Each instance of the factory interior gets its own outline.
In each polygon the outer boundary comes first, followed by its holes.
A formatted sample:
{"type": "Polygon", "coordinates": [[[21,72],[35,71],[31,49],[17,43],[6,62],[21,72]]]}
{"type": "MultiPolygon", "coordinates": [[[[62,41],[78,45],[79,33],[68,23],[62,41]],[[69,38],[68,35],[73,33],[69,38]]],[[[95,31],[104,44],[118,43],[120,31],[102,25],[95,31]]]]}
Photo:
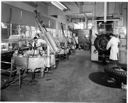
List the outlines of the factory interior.
{"type": "Polygon", "coordinates": [[[1,89],[0,100],[6,102],[12,102],[16,101],[21,102],[29,101],[36,102],[72,102],[95,103],[127,103],[127,52],[128,18],[128,2],[112,2],[80,1],[82,2],[76,1],[1,1],[1,67],[0,72],[1,76],[1,89]]]}

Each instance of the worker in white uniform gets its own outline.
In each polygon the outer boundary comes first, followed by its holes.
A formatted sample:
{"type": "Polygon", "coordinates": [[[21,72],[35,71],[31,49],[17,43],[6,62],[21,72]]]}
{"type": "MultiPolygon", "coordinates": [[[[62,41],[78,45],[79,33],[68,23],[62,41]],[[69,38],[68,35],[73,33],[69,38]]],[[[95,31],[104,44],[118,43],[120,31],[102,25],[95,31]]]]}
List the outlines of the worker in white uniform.
{"type": "MultiPolygon", "coordinates": [[[[109,50],[107,49],[112,48],[110,50],[110,54],[109,58],[114,64],[114,65],[118,66],[117,65],[118,58],[119,48],[118,48],[120,40],[119,39],[117,36],[118,35],[115,35],[111,34],[110,36],[111,38],[108,43],[106,49],[109,50]]],[[[109,81],[108,79],[107,82],[112,83],[113,83],[117,80],[114,79],[116,78],[110,77],[109,81]]]]}
{"type": "Polygon", "coordinates": [[[42,51],[43,50],[43,46],[46,45],[47,45],[45,40],[35,37],[34,36],[34,40],[32,44],[32,45],[34,49],[34,51],[35,49],[37,53],[41,50],[42,51]]]}
{"type": "Polygon", "coordinates": [[[118,61],[118,57],[119,49],[118,47],[120,42],[119,37],[118,39],[117,35],[110,34],[112,35],[110,36],[111,38],[108,43],[106,49],[109,50],[107,49],[112,48],[110,50],[110,54],[109,59],[115,63],[118,61]]]}
{"type": "MultiPolygon", "coordinates": [[[[36,54],[37,55],[41,54],[39,55],[43,55],[44,54],[40,52],[43,51],[43,47],[42,49],[43,45],[41,44],[46,44],[46,41],[40,38],[35,37],[34,36],[32,45],[34,50],[33,56],[34,55],[36,54]]],[[[43,77],[45,69],[43,66],[41,69],[41,77],[43,77]]]]}

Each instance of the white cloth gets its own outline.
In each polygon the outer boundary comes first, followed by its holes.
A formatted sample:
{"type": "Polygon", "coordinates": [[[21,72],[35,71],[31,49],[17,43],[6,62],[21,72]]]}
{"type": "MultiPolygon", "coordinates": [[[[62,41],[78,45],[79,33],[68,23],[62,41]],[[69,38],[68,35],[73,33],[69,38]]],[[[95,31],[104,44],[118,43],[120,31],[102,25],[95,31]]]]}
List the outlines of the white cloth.
{"type": "MultiPolygon", "coordinates": [[[[46,44],[46,41],[42,39],[38,39],[36,43],[37,48],[38,47],[42,45],[40,44],[46,44]]],[[[34,43],[36,42],[33,42],[32,45],[34,48],[34,43]]]]}
{"type": "Polygon", "coordinates": [[[120,38],[112,37],[108,43],[106,48],[107,50],[111,47],[109,59],[114,60],[118,60],[118,57],[117,57],[119,50],[118,45],[120,41],[119,39],[120,38]]]}
{"type": "Polygon", "coordinates": [[[42,39],[38,39],[37,44],[37,46],[41,46],[41,44],[46,44],[46,41],[42,39]]]}

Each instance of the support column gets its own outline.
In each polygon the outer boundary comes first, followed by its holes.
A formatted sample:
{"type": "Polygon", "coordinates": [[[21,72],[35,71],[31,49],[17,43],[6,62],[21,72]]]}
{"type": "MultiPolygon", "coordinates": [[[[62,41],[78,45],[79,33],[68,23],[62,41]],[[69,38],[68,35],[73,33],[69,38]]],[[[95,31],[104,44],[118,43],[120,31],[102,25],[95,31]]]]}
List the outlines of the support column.
{"type": "Polygon", "coordinates": [[[50,67],[50,48],[47,44],[47,67],[50,67]]]}
{"type": "MultiPolygon", "coordinates": [[[[126,57],[128,58],[127,52],[128,46],[128,2],[126,5],[126,57]]],[[[127,61],[126,59],[126,63],[127,65],[127,61]]]]}
{"type": "Polygon", "coordinates": [[[104,2],[104,22],[108,21],[107,20],[107,2],[104,2]]]}

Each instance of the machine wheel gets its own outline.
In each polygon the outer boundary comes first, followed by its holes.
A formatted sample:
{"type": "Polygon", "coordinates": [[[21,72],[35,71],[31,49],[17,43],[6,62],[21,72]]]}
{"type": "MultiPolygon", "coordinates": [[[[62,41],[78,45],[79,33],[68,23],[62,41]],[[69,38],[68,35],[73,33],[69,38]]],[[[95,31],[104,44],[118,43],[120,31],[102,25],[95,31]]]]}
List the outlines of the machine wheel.
{"type": "Polygon", "coordinates": [[[109,35],[105,34],[100,34],[102,35],[98,35],[94,42],[94,45],[97,50],[101,52],[105,52],[109,50],[106,50],[106,47],[108,42],[110,38],[109,35]]]}

